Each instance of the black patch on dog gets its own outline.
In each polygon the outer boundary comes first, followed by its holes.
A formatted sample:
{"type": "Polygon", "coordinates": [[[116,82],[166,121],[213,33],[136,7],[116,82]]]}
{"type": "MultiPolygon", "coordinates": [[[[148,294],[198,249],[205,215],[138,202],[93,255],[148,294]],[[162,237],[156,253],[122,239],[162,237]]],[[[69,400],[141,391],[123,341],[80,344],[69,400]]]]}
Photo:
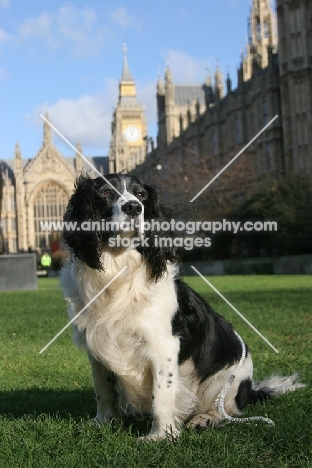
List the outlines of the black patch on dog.
{"type": "Polygon", "coordinates": [[[178,309],[172,320],[172,325],[173,335],[180,338],[179,365],[190,358],[193,360],[198,377],[201,383],[210,376],[240,360],[242,353],[242,347],[240,342],[235,334],[231,324],[218,314],[193,290],[180,280],[176,280],[176,286],[178,302],[178,309]]]}
{"type": "Polygon", "coordinates": [[[240,384],[235,398],[236,405],[239,410],[242,411],[250,400],[250,393],[251,391],[252,381],[248,378],[240,382],[240,384]]]}

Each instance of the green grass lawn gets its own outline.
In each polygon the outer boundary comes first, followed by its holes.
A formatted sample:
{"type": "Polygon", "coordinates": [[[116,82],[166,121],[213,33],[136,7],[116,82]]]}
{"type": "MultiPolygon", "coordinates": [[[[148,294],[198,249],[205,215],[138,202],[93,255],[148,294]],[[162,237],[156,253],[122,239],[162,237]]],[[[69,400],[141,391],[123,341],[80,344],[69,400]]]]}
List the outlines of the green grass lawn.
{"type": "Polygon", "coordinates": [[[196,277],[186,278],[187,282],[208,300],[215,309],[233,323],[235,328],[248,344],[253,354],[256,380],[274,373],[290,374],[298,370],[302,380],[311,386],[296,392],[284,395],[265,403],[247,407],[245,416],[260,415],[275,420],[275,427],[269,427],[264,423],[230,424],[218,429],[208,429],[202,432],[184,430],[180,438],[173,443],[168,440],[147,443],[137,442],[137,435],[145,434],[150,426],[150,420],[134,426],[115,424],[111,427],[95,428],[89,421],[95,414],[95,403],[89,366],[86,356],[73,346],[69,328],[40,356],[39,352],[66,323],[65,305],[57,280],[46,278],[39,279],[39,289],[35,291],[0,292],[0,467],[33,467],[37,468],[56,467],[94,468],[99,467],[164,467],[168,468],[211,467],[215,468],[238,467],[242,468],[257,467],[312,467],[312,394],[311,390],[312,376],[311,356],[312,348],[312,276],[235,276],[231,277],[213,277],[209,280],[280,351],[278,355],[236,315],[209,287],[202,279],[196,277]]]}

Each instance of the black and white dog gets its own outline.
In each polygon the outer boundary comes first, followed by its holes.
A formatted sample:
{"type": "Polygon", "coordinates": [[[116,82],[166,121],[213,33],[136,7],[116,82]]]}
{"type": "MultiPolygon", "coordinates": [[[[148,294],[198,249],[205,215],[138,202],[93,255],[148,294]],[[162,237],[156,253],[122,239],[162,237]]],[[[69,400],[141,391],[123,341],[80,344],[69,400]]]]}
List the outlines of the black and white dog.
{"type": "Polygon", "coordinates": [[[228,322],[211,309],[199,295],[178,279],[178,259],[174,249],[169,245],[165,248],[158,246],[157,238],[169,235],[150,228],[143,233],[143,222],[154,220],[162,221],[168,218],[155,190],[134,176],[109,173],[105,179],[80,176],[68,205],[64,221],[77,223],[75,229],[64,231],[64,239],[70,250],[70,255],[61,272],[61,281],[69,306],[69,315],[71,319],[89,304],[74,322],[74,339],[77,345],[85,347],[91,364],[97,403],[96,420],[105,423],[126,413],[152,415],[153,423],[148,438],[163,438],[169,433],[177,436],[182,423],[187,422],[190,427],[204,427],[217,424],[225,417],[239,415],[246,404],[264,396],[279,394],[303,386],[295,382],[295,377],[272,377],[256,385],[252,382],[253,366],[250,352],[228,322]],[[93,229],[89,231],[81,229],[82,222],[96,222],[111,221],[112,230],[93,229]],[[120,223],[134,221],[135,230],[120,230],[120,223]],[[94,301],[93,299],[110,281],[111,283],[94,301]],[[130,242],[136,235],[143,243],[130,242]],[[123,246],[115,240],[129,239],[123,246]],[[128,267],[112,282],[124,267],[128,267]]]}

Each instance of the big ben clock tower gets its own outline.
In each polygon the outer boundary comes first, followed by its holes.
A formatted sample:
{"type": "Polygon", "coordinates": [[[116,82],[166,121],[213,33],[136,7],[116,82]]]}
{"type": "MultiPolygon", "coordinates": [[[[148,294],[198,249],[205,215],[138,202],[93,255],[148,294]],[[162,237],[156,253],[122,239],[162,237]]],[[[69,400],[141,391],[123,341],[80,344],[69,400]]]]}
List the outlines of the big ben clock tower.
{"type": "Polygon", "coordinates": [[[119,100],[113,116],[112,129],[112,134],[109,155],[109,169],[110,173],[123,171],[128,173],[144,161],[146,156],[146,141],[147,127],[143,108],[138,102],[136,96],[136,86],[129,70],[127,58],[127,49],[124,43],[123,50],[124,57],[123,60],[123,68],[122,75],[119,86],[119,100]]]}

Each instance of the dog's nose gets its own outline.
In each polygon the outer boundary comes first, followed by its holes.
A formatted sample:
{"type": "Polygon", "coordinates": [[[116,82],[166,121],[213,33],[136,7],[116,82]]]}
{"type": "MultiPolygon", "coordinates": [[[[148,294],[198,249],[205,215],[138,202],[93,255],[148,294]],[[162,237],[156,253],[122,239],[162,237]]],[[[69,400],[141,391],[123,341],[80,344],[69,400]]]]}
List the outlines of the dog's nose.
{"type": "Polygon", "coordinates": [[[128,215],[134,217],[139,215],[142,211],[142,207],[140,203],[134,200],[131,200],[122,205],[122,211],[128,215]]]}

